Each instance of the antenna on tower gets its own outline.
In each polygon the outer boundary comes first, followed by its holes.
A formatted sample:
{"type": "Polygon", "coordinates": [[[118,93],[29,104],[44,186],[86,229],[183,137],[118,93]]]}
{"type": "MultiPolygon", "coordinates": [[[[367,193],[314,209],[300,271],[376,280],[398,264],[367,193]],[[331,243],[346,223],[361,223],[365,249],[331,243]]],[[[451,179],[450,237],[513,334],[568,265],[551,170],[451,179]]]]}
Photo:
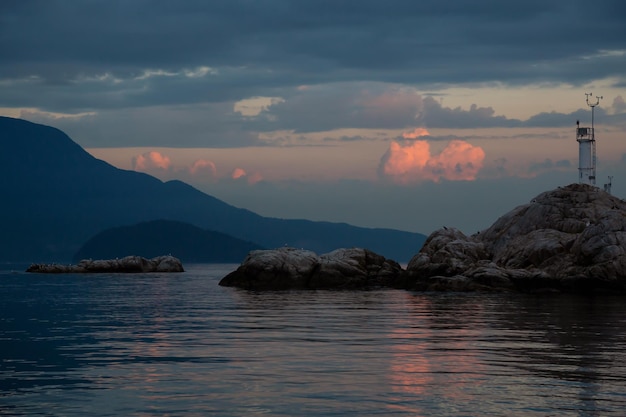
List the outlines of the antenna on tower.
{"type": "Polygon", "coordinates": [[[597,105],[599,105],[600,100],[603,99],[603,96],[596,96],[595,104],[591,102],[590,103],[589,98],[594,94],[590,92],[591,93],[585,93],[586,97],[586,102],[589,107],[591,107],[592,111],[592,126],[591,124],[592,131],[592,135],[594,131],[594,110],[597,105]]]}
{"type": "Polygon", "coordinates": [[[577,120],[576,139],[579,144],[579,182],[581,183],[587,181],[591,185],[595,186],[596,182],[596,148],[594,122],[594,112],[595,108],[603,97],[599,96],[595,96],[595,102],[591,101],[592,93],[585,93],[587,105],[592,108],[592,122],[591,127],[581,127],[579,122],[577,120]]]}

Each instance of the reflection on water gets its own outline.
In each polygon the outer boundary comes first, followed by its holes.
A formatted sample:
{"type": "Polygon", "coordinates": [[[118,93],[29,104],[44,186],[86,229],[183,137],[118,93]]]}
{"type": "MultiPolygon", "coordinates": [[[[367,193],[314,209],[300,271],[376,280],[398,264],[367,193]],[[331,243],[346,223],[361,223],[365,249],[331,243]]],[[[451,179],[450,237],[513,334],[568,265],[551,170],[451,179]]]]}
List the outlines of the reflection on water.
{"type": "Polygon", "coordinates": [[[392,290],[360,291],[303,291],[256,293],[220,287],[216,284],[234,265],[196,265],[183,274],[107,275],[65,275],[45,276],[0,271],[0,346],[2,354],[0,369],[0,415],[206,415],[361,416],[365,415],[450,416],[621,416],[626,408],[626,304],[618,297],[598,297],[449,294],[423,294],[392,290]]]}
{"type": "MultiPolygon", "coordinates": [[[[403,396],[410,393],[416,400],[431,397],[438,403],[448,406],[453,402],[466,403],[472,400],[471,390],[476,390],[482,383],[481,379],[484,374],[484,366],[480,363],[473,341],[478,334],[475,323],[483,321],[483,306],[480,299],[470,296],[451,298],[415,296],[404,292],[405,303],[393,304],[397,311],[393,311],[394,323],[390,336],[394,342],[391,347],[393,354],[389,376],[393,390],[401,394],[397,398],[397,404],[403,404],[403,396]],[[470,323],[466,318],[467,313],[473,316],[470,323]]],[[[422,409],[423,400],[397,407],[414,415],[432,415],[434,404],[422,409]]]]}

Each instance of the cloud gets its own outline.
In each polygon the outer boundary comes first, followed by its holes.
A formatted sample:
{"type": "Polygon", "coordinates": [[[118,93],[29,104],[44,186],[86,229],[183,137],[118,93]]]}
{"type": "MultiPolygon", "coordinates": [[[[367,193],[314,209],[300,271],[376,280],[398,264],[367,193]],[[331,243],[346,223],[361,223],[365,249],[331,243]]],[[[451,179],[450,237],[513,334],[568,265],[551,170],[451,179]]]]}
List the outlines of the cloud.
{"type": "Polygon", "coordinates": [[[614,86],[625,86],[626,43],[624,35],[623,6],[618,2],[600,2],[590,9],[581,1],[550,1],[504,2],[460,0],[449,6],[436,2],[397,0],[392,8],[377,0],[362,0],[356,8],[351,2],[262,0],[257,2],[234,0],[226,2],[114,2],[98,0],[77,4],[56,0],[0,2],[0,86],[0,107],[37,109],[56,114],[80,114],[140,108],[186,108],[221,103],[229,112],[211,109],[219,130],[239,124],[239,132],[279,130],[310,132],[349,127],[366,128],[405,128],[418,122],[428,127],[515,126],[521,121],[495,115],[492,108],[475,106],[467,110],[446,108],[429,98],[422,99],[415,91],[436,91],[451,87],[551,85],[580,86],[597,80],[614,79],[614,86]],[[589,34],[589,21],[602,22],[602,29],[589,34]],[[270,105],[258,102],[259,98],[286,100],[270,105]],[[242,118],[250,123],[241,129],[242,118]]]}
{"type": "Polygon", "coordinates": [[[385,129],[404,128],[414,124],[423,107],[421,95],[413,88],[390,84],[371,82],[343,82],[339,83],[322,84],[298,91],[280,101],[276,101],[268,106],[260,113],[265,119],[250,123],[250,127],[261,131],[282,130],[292,130],[297,133],[319,132],[344,128],[385,129]]]}
{"type": "Polygon", "coordinates": [[[270,105],[282,102],[285,100],[279,97],[251,97],[236,102],[233,107],[233,110],[243,116],[250,117],[258,116],[262,111],[267,109],[270,105]]]}
{"type": "Polygon", "coordinates": [[[245,170],[241,168],[235,168],[231,174],[231,178],[234,179],[238,179],[246,176],[247,174],[245,170]]]}
{"type": "MultiPolygon", "coordinates": [[[[97,0],[75,4],[59,0],[0,2],[0,87],[0,106],[11,109],[26,108],[63,116],[54,125],[69,132],[85,147],[137,146],[238,147],[258,145],[257,134],[278,130],[305,133],[347,128],[370,129],[403,129],[417,125],[435,128],[565,126],[577,118],[575,114],[543,113],[526,121],[499,115],[490,106],[445,107],[431,96],[458,86],[476,89],[483,87],[557,86],[580,88],[601,79],[620,89],[626,85],[626,38],[624,34],[624,6],[619,2],[600,2],[590,9],[580,0],[506,2],[459,0],[452,5],[429,1],[396,0],[393,8],[377,0],[361,0],[357,8],[349,2],[333,1],[233,0],[225,2],[128,2],[97,0]],[[584,31],[591,21],[602,22],[602,30],[584,31]]],[[[625,124],[626,116],[601,119],[606,123],[625,124]]],[[[613,109],[623,112],[623,101],[615,100],[613,109]]]]}
{"type": "MultiPolygon", "coordinates": [[[[577,84],[596,77],[623,76],[623,6],[613,2],[600,2],[589,9],[583,1],[533,1],[504,3],[489,1],[460,0],[450,4],[396,0],[393,8],[377,0],[362,0],[356,8],[351,2],[286,2],[281,0],[210,2],[149,3],[150,14],[144,1],[115,2],[96,0],[77,5],[60,1],[32,2],[10,2],[2,7],[2,23],[0,27],[0,48],[3,52],[0,74],[10,77],[38,76],[46,84],[68,82],[82,76],[94,78],[109,73],[112,79],[135,79],[151,75],[151,79],[180,78],[167,75],[176,74],[191,78],[237,68],[248,68],[247,76],[253,76],[268,87],[288,84],[295,87],[345,79],[416,83],[508,82],[517,83],[556,80],[577,84]],[[579,28],[588,26],[589,21],[602,22],[602,30],[591,34],[579,28]]],[[[218,89],[235,91],[240,79],[225,78],[218,89]]]]}
{"type": "Polygon", "coordinates": [[[379,177],[400,184],[409,184],[427,181],[438,182],[442,180],[459,181],[468,181],[475,180],[479,171],[482,167],[485,156],[483,149],[460,140],[451,141],[438,155],[431,155],[430,144],[424,140],[411,140],[409,141],[393,141],[381,159],[379,167],[379,177]]]}
{"type": "MultiPolygon", "coordinates": [[[[431,96],[424,96],[415,89],[391,84],[355,82],[316,86],[268,106],[261,113],[264,118],[247,123],[248,128],[261,131],[290,130],[296,133],[311,133],[345,128],[360,129],[403,129],[417,124],[431,128],[460,129],[487,128],[558,127],[570,126],[578,119],[585,120],[590,112],[585,107],[569,113],[543,112],[534,115],[525,120],[498,115],[493,107],[482,107],[472,103],[469,108],[455,107],[447,107],[431,96]]],[[[609,118],[606,110],[598,106],[595,113],[606,123],[618,124],[621,119],[619,113],[609,118]]],[[[614,104],[614,113],[623,106],[618,98],[614,104]]]]}
{"type": "Polygon", "coordinates": [[[612,105],[612,109],[614,113],[622,113],[626,112],[626,102],[621,95],[614,97],[614,99],[612,105]]]}
{"type": "Polygon", "coordinates": [[[464,128],[487,127],[515,127],[523,125],[520,120],[510,119],[504,116],[496,116],[494,108],[488,107],[479,107],[473,103],[468,110],[459,107],[453,108],[445,107],[433,97],[429,96],[424,98],[424,111],[418,121],[430,128],[464,128]]]}
{"type": "Polygon", "coordinates": [[[194,161],[192,165],[188,168],[189,172],[192,176],[201,177],[215,178],[217,176],[217,172],[216,165],[212,161],[201,159],[194,161]]]}
{"type": "Polygon", "coordinates": [[[218,175],[215,163],[209,160],[203,159],[198,159],[187,166],[176,165],[170,157],[158,151],[149,151],[131,158],[131,166],[133,170],[150,174],[162,180],[178,179],[192,183],[207,182],[212,183],[218,180],[218,175]]]}
{"type": "Polygon", "coordinates": [[[251,184],[255,184],[263,180],[263,176],[259,173],[257,172],[255,172],[248,176],[248,183],[251,184]]]}
{"type": "Polygon", "coordinates": [[[22,109],[20,113],[19,117],[23,119],[32,121],[38,123],[46,124],[47,123],[55,123],[62,120],[67,119],[74,120],[74,121],[95,116],[97,114],[94,112],[87,112],[71,114],[65,113],[59,113],[45,112],[34,109],[22,109]]]}
{"type": "Polygon", "coordinates": [[[95,114],[79,118],[60,118],[54,121],[29,118],[26,119],[50,124],[62,130],[82,146],[88,148],[121,147],[138,147],[161,148],[170,147],[183,148],[187,147],[196,148],[233,148],[259,145],[263,144],[258,140],[258,133],[245,130],[241,123],[241,118],[233,114],[232,103],[211,103],[189,107],[163,107],[157,106],[128,109],[115,109],[100,111],[95,114]]]}
{"type": "Polygon", "coordinates": [[[403,133],[402,136],[405,139],[415,139],[419,137],[425,136],[429,136],[430,134],[426,129],[421,127],[417,127],[412,131],[403,133]]]}
{"type": "Polygon", "coordinates": [[[147,172],[155,170],[169,170],[171,166],[171,162],[170,158],[156,151],[150,151],[134,157],[132,159],[132,166],[133,170],[147,172]]]}
{"type": "Polygon", "coordinates": [[[256,184],[264,179],[260,173],[256,172],[250,175],[242,168],[235,168],[231,174],[231,178],[235,180],[245,180],[249,184],[256,184]]]}

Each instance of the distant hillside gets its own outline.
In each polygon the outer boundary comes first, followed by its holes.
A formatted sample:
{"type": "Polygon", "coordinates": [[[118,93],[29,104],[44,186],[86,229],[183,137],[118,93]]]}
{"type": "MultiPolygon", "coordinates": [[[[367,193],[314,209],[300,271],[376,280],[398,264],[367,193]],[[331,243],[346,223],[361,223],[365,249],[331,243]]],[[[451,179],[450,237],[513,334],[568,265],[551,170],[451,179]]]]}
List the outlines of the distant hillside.
{"type": "Polygon", "coordinates": [[[335,223],[265,218],[247,210],[231,206],[180,181],[163,182],[146,174],[119,169],[93,157],[58,129],[17,119],[0,117],[0,193],[2,200],[0,207],[0,261],[27,262],[62,261],[71,260],[83,243],[96,234],[109,228],[161,219],[185,222],[206,230],[217,231],[270,248],[286,245],[304,248],[323,253],[342,247],[363,247],[401,262],[409,260],[421,247],[426,237],[422,234],[386,229],[370,229],[335,223]]]}
{"type": "Polygon", "coordinates": [[[99,233],[87,241],[74,256],[74,262],[84,259],[108,259],[121,258],[128,255],[137,255],[147,258],[170,254],[177,257],[184,263],[240,263],[251,250],[262,249],[260,245],[234,238],[223,233],[205,230],[189,224],[175,221],[157,220],[156,221],[144,222],[134,225],[111,228],[99,233]]]}

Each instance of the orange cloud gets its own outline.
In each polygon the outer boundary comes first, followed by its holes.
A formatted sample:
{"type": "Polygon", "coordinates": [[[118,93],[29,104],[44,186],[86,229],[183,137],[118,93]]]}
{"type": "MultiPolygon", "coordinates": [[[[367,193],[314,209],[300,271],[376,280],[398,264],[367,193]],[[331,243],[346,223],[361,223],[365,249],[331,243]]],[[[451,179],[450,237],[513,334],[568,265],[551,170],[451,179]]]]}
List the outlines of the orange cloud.
{"type": "Polygon", "coordinates": [[[189,168],[190,174],[196,176],[203,175],[213,177],[217,176],[217,170],[215,164],[211,161],[200,159],[194,162],[189,168]]]}
{"type": "Polygon", "coordinates": [[[443,179],[457,181],[463,180],[468,181],[474,180],[482,167],[485,156],[483,149],[461,140],[451,141],[439,155],[432,155],[430,151],[430,144],[424,140],[412,140],[403,142],[393,141],[382,159],[379,168],[379,175],[401,184],[407,184],[428,181],[438,182],[443,179]]]}
{"type": "Polygon", "coordinates": [[[231,176],[232,179],[238,179],[246,176],[247,174],[245,170],[241,168],[235,168],[232,173],[231,176]]]}
{"type": "Polygon", "coordinates": [[[146,171],[152,169],[158,169],[167,170],[170,168],[171,164],[170,158],[156,151],[152,151],[133,157],[132,160],[132,166],[134,170],[139,171],[146,171]]]}
{"type": "Polygon", "coordinates": [[[231,174],[231,178],[237,180],[241,179],[245,179],[249,185],[255,184],[264,179],[261,174],[257,172],[249,175],[244,169],[240,168],[235,168],[231,174]]]}

